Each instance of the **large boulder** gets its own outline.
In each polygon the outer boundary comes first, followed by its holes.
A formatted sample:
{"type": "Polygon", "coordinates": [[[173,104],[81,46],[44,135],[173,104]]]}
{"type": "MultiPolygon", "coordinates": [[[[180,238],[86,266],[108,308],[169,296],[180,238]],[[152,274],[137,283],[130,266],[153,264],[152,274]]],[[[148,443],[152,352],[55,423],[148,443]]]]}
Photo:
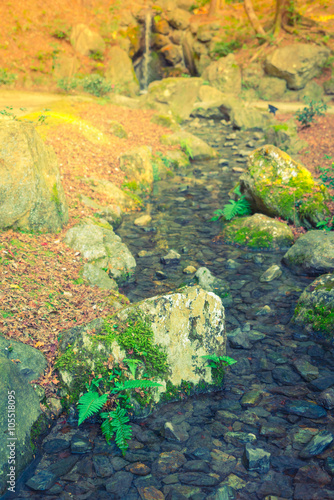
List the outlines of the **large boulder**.
{"type": "Polygon", "coordinates": [[[117,46],[114,46],[109,49],[108,56],[108,63],[106,67],[105,75],[106,79],[112,83],[120,93],[124,93],[127,95],[132,96],[139,93],[139,84],[131,60],[126,51],[117,46]]]}
{"type": "Polygon", "coordinates": [[[191,154],[191,158],[198,161],[212,158],[216,158],[218,155],[217,151],[210,147],[206,142],[194,135],[183,130],[178,131],[173,134],[162,136],[160,139],[162,144],[171,145],[179,145],[188,149],[191,154]]]}
{"type": "Polygon", "coordinates": [[[44,372],[47,367],[47,361],[41,352],[29,345],[4,338],[5,337],[0,336],[0,358],[5,358],[12,361],[19,359],[20,361],[17,365],[18,370],[23,378],[28,382],[38,379],[44,372]]]}
{"type": "Polygon", "coordinates": [[[175,29],[178,30],[184,30],[188,28],[190,23],[190,19],[192,16],[192,14],[184,10],[179,8],[176,8],[167,14],[169,24],[175,29]]]}
{"type": "Polygon", "coordinates": [[[244,104],[241,100],[233,96],[225,96],[224,100],[220,104],[219,109],[222,114],[224,119],[231,121],[233,128],[245,130],[262,130],[270,125],[271,121],[271,117],[267,113],[260,111],[248,104],[244,104]]]}
{"type": "Polygon", "coordinates": [[[255,211],[261,212],[272,217],[280,217],[298,225],[302,224],[315,227],[317,223],[324,218],[328,211],[325,203],[328,198],[328,193],[325,186],[317,184],[308,170],[300,164],[295,161],[286,153],[274,146],[267,144],[249,153],[247,171],[239,177],[240,189],[255,211]]]}
{"type": "MultiPolygon", "coordinates": [[[[88,262],[100,269],[106,271],[110,278],[114,279],[117,283],[122,283],[128,281],[133,274],[136,266],[135,260],[128,248],[121,240],[121,238],[114,233],[111,226],[101,218],[99,221],[91,219],[87,219],[82,221],[77,225],[68,230],[64,239],[65,243],[75,250],[80,252],[83,258],[86,258],[88,262]]],[[[91,269],[86,270],[86,278],[92,275],[91,269]]],[[[92,278],[92,285],[96,284],[95,278],[92,278]]]]}
{"type": "Polygon", "coordinates": [[[199,89],[203,85],[203,80],[199,78],[167,78],[161,81],[152,82],[149,86],[145,101],[145,105],[166,114],[171,111],[173,115],[180,119],[180,121],[189,118],[192,108],[198,97],[199,89]]]}
{"type": "Polygon", "coordinates": [[[283,257],[282,261],[294,274],[299,275],[317,276],[334,271],[334,233],[325,231],[313,230],[299,237],[296,242],[287,252],[283,257]]]}
{"type": "Polygon", "coordinates": [[[95,53],[103,53],[105,49],[105,43],[102,37],[97,33],[91,30],[84,24],[79,24],[74,26],[71,33],[70,41],[75,51],[83,55],[87,56],[91,55],[95,53]]]}
{"type": "Polygon", "coordinates": [[[323,334],[327,337],[332,340],[334,333],[334,274],[325,274],[320,276],[308,286],[300,296],[292,321],[294,323],[305,326],[310,331],[323,334]]]}
{"type": "Polygon", "coordinates": [[[258,90],[259,95],[261,99],[269,101],[278,100],[282,99],[286,90],[286,81],[279,78],[266,76],[261,78],[259,83],[258,90]]]}
{"type": "Polygon", "coordinates": [[[80,180],[88,185],[92,191],[102,195],[106,202],[112,205],[116,204],[116,205],[125,210],[133,209],[140,204],[140,200],[132,197],[121,189],[111,182],[106,180],[93,177],[80,177],[80,180]]]}
{"type": "Polygon", "coordinates": [[[230,54],[225,57],[223,57],[213,62],[203,71],[202,76],[203,79],[209,81],[210,85],[227,94],[238,94],[241,90],[241,71],[233,54],[230,54]]]}
{"type": "Polygon", "coordinates": [[[138,366],[136,378],[145,372],[162,384],[158,393],[153,394],[156,402],[162,397],[168,399],[169,393],[177,396],[177,389],[184,383],[197,389],[205,387],[209,389],[216,381],[211,371],[201,357],[208,354],[224,355],[226,348],[226,335],[224,330],[225,314],[220,298],[213,293],[209,293],[197,287],[189,287],[174,293],[150,298],[124,308],[104,322],[100,319],[62,333],[59,348],[64,356],[59,360],[60,376],[70,392],[79,392],[90,372],[98,366],[109,365],[111,358],[115,364],[130,356],[125,353],[132,349],[134,358],[142,361],[143,367],[138,366]]]}
{"type": "Polygon", "coordinates": [[[143,184],[147,186],[151,186],[153,182],[152,150],[149,146],[141,146],[120,155],[119,159],[120,163],[120,168],[125,174],[127,179],[143,184]]]}
{"type": "Polygon", "coordinates": [[[304,88],[307,82],[319,74],[321,69],[330,55],[330,50],[324,46],[309,44],[296,44],[283,47],[276,50],[268,56],[265,61],[265,70],[268,75],[284,79],[287,83],[288,89],[296,90],[304,88]]]}
{"type": "Polygon", "coordinates": [[[55,153],[51,147],[46,146],[32,125],[12,120],[0,120],[0,141],[1,145],[0,158],[0,229],[20,229],[39,232],[57,232],[68,222],[68,211],[64,191],[61,183],[59,170],[55,153]]]}
{"type": "Polygon", "coordinates": [[[15,498],[16,488],[16,480],[25,468],[33,458],[32,439],[31,431],[36,423],[39,427],[43,426],[40,420],[42,418],[39,397],[22,373],[17,365],[11,360],[4,357],[0,356],[0,413],[2,417],[0,420],[0,496],[7,490],[11,492],[15,498]]]}
{"type": "Polygon", "coordinates": [[[285,224],[262,214],[254,214],[253,216],[249,216],[236,218],[225,225],[222,234],[223,239],[225,243],[240,246],[244,246],[254,250],[266,249],[272,251],[285,249],[289,247],[293,244],[293,234],[290,228],[285,224]]]}

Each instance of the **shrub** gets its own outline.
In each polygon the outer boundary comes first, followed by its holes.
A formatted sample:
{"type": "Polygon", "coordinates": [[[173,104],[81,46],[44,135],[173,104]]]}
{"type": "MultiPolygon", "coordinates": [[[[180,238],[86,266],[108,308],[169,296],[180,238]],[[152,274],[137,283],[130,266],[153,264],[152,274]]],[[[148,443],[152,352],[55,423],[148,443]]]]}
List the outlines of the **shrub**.
{"type": "Polygon", "coordinates": [[[0,68],[0,86],[3,85],[9,85],[13,83],[16,79],[17,77],[15,74],[11,73],[8,72],[7,69],[0,68]]]}
{"type": "Polygon", "coordinates": [[[64,77],[66,78],[59,79],[57,82],[58,87],[65,91],[65,92],[69,92],[74,89],[77,88],[78,84],[78,80],[74,78],[70,78],[64,77]]]}
{"type": "Polygon", "coordinates": [[[111,83],[109,82],[103,77],[97,74],[92,74],[92,75],[85,77],[82,81],[83,90],[98,97],[105,95],[112,91],[113,87],[111,83]]]}
{"type": "Polygon", "coordinates": [[[303,109],[296,112],[295,116],[298,121],[302,124],[302,127],[308,127],[312,123],[315,116],[318,115],[324,115],[327,109],[327,105],[325,103],[319,102],[312,100],[307,96],[305,96],[304,99],[306,105],[303,109]]]}

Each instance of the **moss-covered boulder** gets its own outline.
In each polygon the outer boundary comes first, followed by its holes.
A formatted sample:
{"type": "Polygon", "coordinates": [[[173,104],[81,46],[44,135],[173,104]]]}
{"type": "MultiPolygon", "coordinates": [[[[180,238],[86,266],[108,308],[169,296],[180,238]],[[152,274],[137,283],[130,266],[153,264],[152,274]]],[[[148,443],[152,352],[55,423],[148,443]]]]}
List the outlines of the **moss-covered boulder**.
{"type": "Polygon", "coordinates": [[[270,251],[286,249],[293,244],[293,234],[290,228],[285,224],[262,214],[255,214],[251,216],[237,218],[226,224],[223,230],[222,235],[225,243],[239,246],[243,246],[255,250],[265,249],[270,251]]]}
{"type": "Polygon", "coordinates": [[[118,122],[114,120],[110,120],[109,123],[109,132],[113,135],[119,138],[126,138],[129,136],[128,135],[123,125],[118,122]]]}
{"type": "Polygon", "coordinates": [[[147,187],[151,186],[153,182],[152,151],[152,150],[149,146],[141,146],[120,155],[119,159],[120,165],[120,169],[124,172],[126,177],[129,181],[144,185],[147,187]]]}
{"type": "Polygon", "coordinates": [[[248,169],[239,179],[241,192],[245,195],[247,200],[251,203],[253,209],[272,217],[279,217],[299,225],[303,224],[309,227],[316,226],[317,222],[323,220],[328,211],[325,201],[329,199],[328,191],[324,185],[319,185],[312,177],[311,173],[304,167],[295,161],[286,153],[274,146],[267,144],[251,152],[248,159],[248,169]]]}
{"type": "Polygon", "coordinates": [[[108,56],[108,62],[105,73],[106,79],[112,83],[117,89],[121,93],[131,96],[138,94],[139,90],[139,83],[134,70],[131,60],[126,51],[117,46],[114,46],[109,49],[108,56]]]}
{"type": "Polygon", "coordinates": [[[10,120],[0,120],[0,141],[1,145],[0,156],[0,229],[20,229],[37,232],[57,232],[68,222],[68,209],[63,188],[61,182],[59,169],[56,156],[52,148],[45,145],[33,125],[9,119],[10,120]]]}
{"type": "Polygon", "coordinates": [[[203,83],[202,78],[185,78],[180,77],[176,78],[167,78],[160,81],[156,81],[151,83],[148,88],[148,92],[145,98],[145,106],[155,109],[166,115],[170,110],[177,119],[181,121],[189,118],[192,108],[198,97],[199,90],[203,83]]]}
{"type": "Polygon", "coordinates": [[[203,160],[208,159],[215,158],[219,156],[218,152],[209,146],[206,142],[191,133],[181,130],[169,135],[165,135],[160,138],[161,144],[172,145],[180,145],[187,153],[187,150],[192,159],[197,160],[203,160]]]}
{"type": "Polygon", "coordinates": [[[222,383],[222,373],[218,374],[213,373],[201,356],[212,354],[224,355],[226,350],[225,319],[224,308],[219,297],[196,287],[188,287],[178,292],[150,298],[124,308],[104,321],[98,318],[89,324],[74,328],[62,333],[59,344],[60,356],[57,363],[63,383],[67,388],[70,394],[78,396],[92,371],[104,375],[110,372],[111,367],[121,363],[122,369],[126,371],[124,358],[137,360],[136,378],[140,380],[144,375],[159,382],[163,385],[151,395],[154,401],[176,397],[180,388],[190,390],[208,388],[222,383]]]}
{"type": "Polygon", "coordinates": [[[307,287],[299,298],[292,321],[294,323],[305,326],[310,330],[316,333],[321,333],[332,340],[334,333],[334,274],[325,274],[320,276],[307,287]]]}
{"type": "Polygon", "coordinates": [[[35,426],[36,435],[40,432],[39,424],[45,430],[44,426],[39,420],[43,418],[41,410],[39,398],[37,394],[20,371],[17,365],[10,360],[0,356],[0,413],[2,417],[0,420],[0,496],[7,490],[12,493],[11,497],[15,498],[17,491],[16,480],[25,468],[33,458],[33,445],[32,441],[33,437],[32,432],[35,426]]]}
{"type": "Polygon", "coordinates": [[[241,89],[241,70],[235,58],[234,54],[229,54],[225,57],[222,57],[210,64],[204,71],[202,75],[202,79],[209,81],[211,86],[226,94],[238,94],[241,89]]]}
{"type": "Polygon", "coordinates": [[[113,183],[104,179],[100,179],[93,177],[79,177],[80,180],[89,186],[92,191],[97,193],[98,195],[102,195],[104,199],[107,203],[112,205],[116,204],[117,205],[126,211],[134,208],[142,203],[141,199],[121,189],[113,183]]]}
{"type": "MultiPolygon", "coordinates": [[[[98,220],[93,218],[82,221],[77,225],[68,230],[63,242],[75,250],[80,252],[83,258],[86,258],[93,265],[106,273],[119,284],[128,281],[133,274],[136,266],[135,260],[128,248],[121,240],[121,238],[114,233],[111,226],[103,219],[98,220]]],[[[91,269],[85,269],[86,277],[92,277],[92,285],[96,285],[97,274],[92,273],[91,269]]]]}
{"type": "Polygon", "coordinates": [[[283,257],[282,261],[294,274],[298,275],[319,276],[319,275],[334,271],[334,233],[325,231],[312,230],[298,238],[296,242],[287,252],[283,257]]]}

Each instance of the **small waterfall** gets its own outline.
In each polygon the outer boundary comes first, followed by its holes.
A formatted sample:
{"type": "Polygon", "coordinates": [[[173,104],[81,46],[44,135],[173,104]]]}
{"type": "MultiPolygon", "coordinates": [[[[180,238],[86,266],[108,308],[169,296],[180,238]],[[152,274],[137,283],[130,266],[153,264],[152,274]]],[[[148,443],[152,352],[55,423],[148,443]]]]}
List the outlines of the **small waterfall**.
{"type": "Polygon", "coordinates": [[[145,18],[145,50],[144,54],[143,75],[143,84],[144,90],[147,90],[148,84],[149,71],[150,53],[151,30],[152,20],[152,16],[150,11],[147,11],[145,18]]]}

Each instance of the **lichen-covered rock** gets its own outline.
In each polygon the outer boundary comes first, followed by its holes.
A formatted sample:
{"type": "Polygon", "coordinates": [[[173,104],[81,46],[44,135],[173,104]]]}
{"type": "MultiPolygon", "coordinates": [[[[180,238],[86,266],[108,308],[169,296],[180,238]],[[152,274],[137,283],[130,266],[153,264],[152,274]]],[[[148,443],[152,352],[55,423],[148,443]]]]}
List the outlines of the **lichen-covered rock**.
{"type": "Polygon", "coordinates": [[[191,155],[192,159],[197,160],[203,160],[218,157],[218,152],[212,148],[205,142],[201,139],[194,135],[184,130],[180,130],[170,135],[161,136],[160,140],[162,144],[187,146],[191,155]]]}
{"type": "Polygon", "coordinates": [[[248,169],[240,178],[240,189],[255,210],[273,217],[277,216],[294,223],[298,225],[302,224],[315,227],[318,221],[323,220],[328,211],[325,203],[329,196],[325,186],[317,184],[308,170],[300,164],[295,161],[286,153],[274,146],[267,144],[251,152],[248,159],[248,169]]]}
{"type": "Polygon", "coordinates": [[[241,72],[234,55],[229,53],[226,57],[223,57],[211,63],[204,71],[202,75],[202,79],[209,81],[210,85],[227,94],[238,94],[241,89],[241,72]]]}
{"type": "Polygon", "coordinates": [[[57,232],[68,222],[68,209],[62,185],[56,156],[52,148],[45,145],[38,133],[31,124],[13,120],[0,120],[0,141],[1,145],[0,162],[0,229],[20,229],[39,232],[57,232]]]}
{"type": "Polygon", "coordinates": [[[70,41],[75,51],[83,55],[88,56],[97,52],[103,53],[105,49],[105,43],[102,37],[97,33],[89,29],[89,27],[84,24],[77,24],[72,30],[71,34],[70,41]]]}
{"type": "Polygon", "coordinates": [[[319,275],[334,271],[334,233],[330,232],[316,230],[312,230],[300,236],[292,247],[287,252],[283,257],[282,261],[294,274],[298,275],[319,276],[319,275]]]}
{"type": "Polygon", "coordinates": [[[0,413],[2,417],[0,420],[0,496],[7,490],[16,493],[15,484],[15,478],[17,478],[33,458],[33,452],[31,444],[31,430],[41,416],[40,402],[38,396],[32,387],[22,375],[17,365],[10,360],[0,356],[0,413]],[[14,459],[15,472],[13,481],[11,482],[9,463],[10,458],[14,459]],[[12,424],[13,417],[7,417],[10,413],[15,414],[15,423],[12,424]],[[10,439],[9,430],[13,432],[13,440],[10,439]]]}
{"type": "Polygon", "coordinates": [[[139,84],[131,60],[126,51],[117,46],[114,46],[109,49],[108,58],[109,62],[106,68],[105,78],[118,88],[121,92],[131,96],[138,94],[139,90],[139,84]]]}
{"type": "Polygon", "coordinates": [[[266,58],[265,65],[265,70],[267,74],[286,80],[288,88],[296,90],[304,88],[307,82],[317,76],[330,54],[328,47],[311,44],[293,44],[278,49],[273,52],[266,58]]]}
{"type": "Polygon", "coordinates": [[[188,119],[192,110],[193,106],[197,99],[199,90],[203,83],[202,78],[185,78],[179,77],[177,78],[167,78],[160,81],[153,82],[149,85],[145,100],[145,105],[166,114],[171,111],[174,116],[181,120],[188,119]]]}
{"type": "Polygon", "coordinates": [[[120,155],[119,160],[120,164],[120,168],[125,174],[127,179],[142,184],[150,187],[153,182],[152,151],[152,150],[149,146],[141,146],[120,155]]]}
{"type": "Polygon", "coordinates": [[[307,326],[309,330],[318,333],[319,332],[332,339],[334,335],[334,274],[325,274],[320,276],[307,287],[301,295],[300,297],[291,322],[301,325],[307,326]]]}
{"type": "Polygon", "coordinates": [[[152,396],[156,402],[162,397],[166,399],[177,396],[177,390],[184,382],[195,389],[199,382],[208,389],[218,382],[205,361],[200,357],[209,354],[224,355],[226,350],[225,319],[224,308],[219,297],[196,287],[188,287],[178,292],[150,298],[124,308],[105,320],[97,319],[87,324],[72,328],[62,333],[59,345],[61,355],[57,362],[61,378],[70,393],[78,396],[93,369],[103,370],[110,362],[119,363],[127,356],[126,352],[130,349],[134,350],[134,358],[142,362],[137,368],[136,379],[146,372],[163,385],[152,396]]]}
{"type": "Polygon", "coordinates": [[[223,230],[222,235],[225,243],[243,246],[256,250],[262,249],[273,250],[285,249],[293,244],[293,234],[290,228],[285,224],[262,214],[255,214],[251,216],[237,218],[226,224],[223,230]]]}
{"type": "Polygon", "coordinates": [[[81,181],[89,185],[90,188],[97,193],[102,195],[106,202],[112,205],[116,204],[123,209],[127,210],[132,209],[141,204],[140,200],[132,197],[121,189],[111,182],[104,179],[100,179],[91,177],[80,177],[81,181]]]}
{"type": "Polygon", "coordinates": [[[87,259],[89,263],[94,263],[94,265],[101,269],[106,269],[109,277],[114,279],[118,283],[122,283],[128,281],[135,269],[136,263],[134,258],[126,245],[122,243],[121,238],[114,233],[111,226],[105,221],[101,220],[99,221],[90,219],[81,222],[67,231],[64,240],[65,243],[75,250],[80,252],[83,258],[87,259]]]}

